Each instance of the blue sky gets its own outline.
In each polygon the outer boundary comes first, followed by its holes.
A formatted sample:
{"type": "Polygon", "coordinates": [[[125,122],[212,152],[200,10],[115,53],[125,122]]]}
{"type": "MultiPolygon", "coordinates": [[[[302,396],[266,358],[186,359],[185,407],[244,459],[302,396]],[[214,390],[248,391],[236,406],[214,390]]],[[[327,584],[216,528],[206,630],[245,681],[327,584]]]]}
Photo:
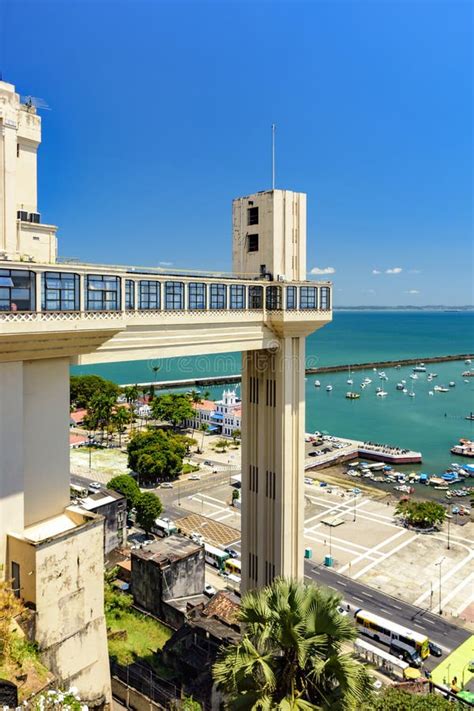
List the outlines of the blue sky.
{"type": "Polygon", "coordinates": [[[52,110],[43,112],[43,140],[39,169],[39,206],[45,220],[59,225],[60,254],[92,261],[154,265],[163,262],[186,268],[231,269],[231,199],[271,187],[270,125],[277,123],[277,187],[308,192],[308,269],[333,270],[336,304],[472,304],[473,253],[472,248],[472,3],[453,0],[387,0],[275,1],[86,0],[0,0],[0,66],[5,80],[15,83],[19,92],[45,98],[52,110]]]}

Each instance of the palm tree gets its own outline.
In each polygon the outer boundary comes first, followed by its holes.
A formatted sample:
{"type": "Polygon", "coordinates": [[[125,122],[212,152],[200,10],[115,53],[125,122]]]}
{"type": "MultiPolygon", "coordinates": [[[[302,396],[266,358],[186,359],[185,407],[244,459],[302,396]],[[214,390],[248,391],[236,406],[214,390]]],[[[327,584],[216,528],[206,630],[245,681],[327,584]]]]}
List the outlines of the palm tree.
{"type": "Polygon", "coordinates": [[[207,423],[203,422],[200,426],[200,430],[202,431],[202,438],[201,447],[201,451],[203,451],[204,443],[204,439],[206,432],[210,431],[209,430],[209,426],[207,423]]]}
{"type": "Polygon", "coordinates": [[[119,435],[119,447],[121,447],[122,441],[122,436],[126,431],[127,425],[129,425],[132,419],[132,412],[125,407],[117,407],[115,411],[112,416],[112,422],[119,435]]]}
{"type": "Polygon", "coordinates": [[[226,696],[228,708],[239,710],[298,710],[321,709],[325,711],[349,711],[356,708],[370,696],[371,682],[364,666],[358,663],[350,653],[342,652],[342,646],[357,637],[352,619],[339,613],[340,596],[330,591],[298,581],[277,579],[270,586],[247,593],[243,596],[239,617],[244,633],[240,642],[222,649],[213,668],[214,680],[226,696]]]}

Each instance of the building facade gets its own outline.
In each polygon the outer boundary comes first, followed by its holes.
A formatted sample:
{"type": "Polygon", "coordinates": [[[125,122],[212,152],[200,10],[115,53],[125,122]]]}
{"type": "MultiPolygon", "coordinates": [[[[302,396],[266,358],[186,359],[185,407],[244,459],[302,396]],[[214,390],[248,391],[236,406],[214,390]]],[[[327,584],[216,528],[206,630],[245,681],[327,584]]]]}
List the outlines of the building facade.
{"type": "Polygon", "coordinates": [[[125,497],[121,494],[113,490],[104,488],[99,491],[89,495],[80,501],[80,506],[84,509],[104,517],[104,555],[106,557],[115,550],[125,545],[127,541],[127,502],[125,497]]]}
{"type": "Polygon", "coordinates": [[[231,437],[235,430],[241,431],[241,418],[242,414],[241,401],[237,396],[235,390],[224,390],[222,399],[217,401],[203,400],[192,404],[195,411],[194,418],[186,421],[186,426],[194,429],[199,430],[203,424],[207,426],[207,431],[211,434],[216,434],[231,437]]]}

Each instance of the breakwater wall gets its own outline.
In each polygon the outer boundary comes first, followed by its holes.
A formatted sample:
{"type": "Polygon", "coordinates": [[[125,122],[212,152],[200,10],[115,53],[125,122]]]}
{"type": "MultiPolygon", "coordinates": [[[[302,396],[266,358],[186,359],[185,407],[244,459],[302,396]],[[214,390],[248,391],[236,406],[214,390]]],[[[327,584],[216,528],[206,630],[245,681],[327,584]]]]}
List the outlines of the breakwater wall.
{"type": "MultiPolygon", "coordinates": [[[[457,354],[455,355],[449,355],[435,356],[420,358],[409,358],[385,361],[377,361],[362,363],[350,363],[331,366],[326,366],[307,368],[305,372],[309,375],[347,371],[350,367],[351,371],[371,369],[372,368],[382,369],[391,368],[398,366],[416,365],[422,362],[426,364],[431,363],[454,361],[463,361],[469,359],[474,360],[474,354],[457,354]]],[[[231,375],[208,376],[206,377],[164,381],[153,381],[131,384],[140,387],[150,387],[152,384],[156,390],[166,389],[178,387],[206,387],[220,384],[239,383],[241,380],[241,374],[233,374],[231,375]]]]}

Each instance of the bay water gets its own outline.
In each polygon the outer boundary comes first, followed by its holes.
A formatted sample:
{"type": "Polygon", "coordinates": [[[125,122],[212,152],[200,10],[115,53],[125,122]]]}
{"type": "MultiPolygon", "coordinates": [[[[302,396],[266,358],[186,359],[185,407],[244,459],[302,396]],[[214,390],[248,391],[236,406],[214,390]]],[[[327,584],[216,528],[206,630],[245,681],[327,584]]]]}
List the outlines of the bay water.
{"type": "MultiPolygon", "coordinates": [[[[385,369],[389,381],[381,381],[372,369],[352,372],[353,386],[347,385],[348,371],[310,376],[306,379],[306,431],[327,431],[335,435],[390,444],[423,452],[423,465],[410,468],[432,474],[442,472],[449,463],[467,461],[450,454],[450,449],[461,437],[474,439],[474,422],[464,419],[474,408],[474,377],[465,382],[461,373],[471,367],[462,361],[427,364],[427,372],[435,372],[439,376],[429,383],[426,374],[419,374],[418,380],[411,381],[412,366],[385,369]],[[415,398],[396,390],[396,383],[406,379],[408,390],[413,383],[415,398]],[[429,394],[435,385],[447,385],[451,381],[456,383],[448,392],[429,394]],[[360,400],[347,400],[344,395],[351,389],[361,392],[360,400]],[[365,377],[371,378],[373,383],[362,391],[359,385],[365,377]],[[380,385],[389,394],[384,398],[377,397],[375,391],[380,385]],[[321,383],[320,389],[313,386],[316,379],[321,383]],[[328,384],[334,386],[331,392],[325,391],[328,384]]],[[[331,323],[308,337],[306,346],[307,366],[323,366],[426,357],[474,353],[474,312],[335,311],[331,323]]],[[[241,360],[239,352],[221,355],[148,360],[74,367],[73,373],[96,373],[122,384],[175,380],[239,374],[241,360]]],[[[213,399],[221,396],[224,385],[206,387],[213,399]]]]}

